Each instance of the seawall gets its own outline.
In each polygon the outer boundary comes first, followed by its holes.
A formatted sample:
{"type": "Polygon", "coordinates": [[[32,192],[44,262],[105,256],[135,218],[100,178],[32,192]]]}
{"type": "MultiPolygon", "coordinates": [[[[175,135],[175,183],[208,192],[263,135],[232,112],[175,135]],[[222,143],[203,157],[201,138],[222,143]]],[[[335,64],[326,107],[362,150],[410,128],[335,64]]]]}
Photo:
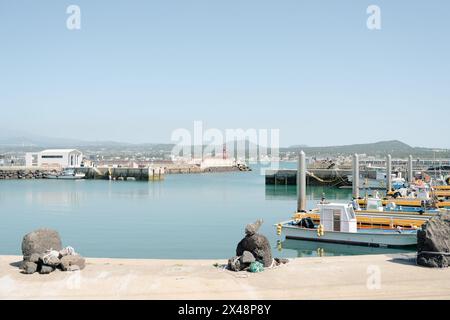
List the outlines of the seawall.
{"type": "Polygon", "coordinates": [[[16,168],[12,167],[14,168],[0,168],[0,180],[19,179],[40,179],[44,178],[47,174],[58,172],[55,170],[36,169],[24,168],[16,168]]]}
{"type": "MultiPolygon", "coordinates": [[[[86,179],[103,179],[108,180],[111,175],[111,178],[120,180],[129,178],[133,178],[137,180],[163,180],[166,174],[191,174],[208,173],[231,172],[246,171],[250,170],[246,167],[231,166],[202,168],[194,165],[172,165],[168,166],[159,166],[152,168],[93,168],[89,167],[81,168],[77,168],[76,172],[86,173],[86,179]]],[[[40,168],[14,167],[0,167],[0,180],[19,179],[40,179],[44,178],[49,174],[53,174],[61,172],[61,170],[40,168]]]]}

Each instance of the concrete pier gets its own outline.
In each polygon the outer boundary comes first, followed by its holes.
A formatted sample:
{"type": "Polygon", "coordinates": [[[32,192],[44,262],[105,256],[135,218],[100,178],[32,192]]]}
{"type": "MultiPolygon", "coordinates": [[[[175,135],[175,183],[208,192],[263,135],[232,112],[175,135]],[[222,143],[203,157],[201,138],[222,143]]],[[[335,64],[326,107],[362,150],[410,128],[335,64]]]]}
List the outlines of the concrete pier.
{"type": "MultiPolygon", "coordinates": [[[[346,187],[351,187],[352,184],[347,177],[354,174],[353,167],[347,164],[338,168],[315,168],[311,166],[307,168],[307,186],[313,186],[346,187]]],[[[438,163],[442,165],[447,165],[445,160],[436,161],[428,160],[416,160],[412,162],[412,170],[407,169],[411,164],[411,159],[391,159],[391,171],[393,167],[396,172],[401,172],[403,177],[408,177],[408,172],[420,172],[434,177],[437,173],[446,176],[450,175],[450,170],[443,169],[439,170],[432,169],[428,166],[438,163]]],[[[266,185],[297,185],[297,169],[287,169],[269,170],[265,170],[265,179],[266,185]]],[[[384,168],[387,166],[387,157],[382,160],[375,160],[359,159],[360,165],[360,175],[362,179],[376,179],[377,175],[377,169],[384,168]]]]}
{"type": "MultiPolygon", "coordinates": [[[[224,166],[210,167],[201,167],[197,165],[185,164],[156,164],[149,168],[108,167],[86,167],[76,168],[75,171],[79,173],[86,173],[86,179],[117,179],[121,180],[132,179],[142,181],[155,181],[164,179],[166,174],[188,174],[211,173],[236,172],[244,172],[251,171],[251,168],[245,165],[224,166]]],[[[17,167],[0,167],[0,180],[15,179],[42,179],[51,174],[61,173],[62,168],[56,168],[50,169],[47,167],[27,167],[23,166],[17,167]]]]}
{"type": "Polygon", "coordinates": [[[37,274],[23,275],[16,266],[23,258],[18,256],[0,256],[0,299],[199,299],[254,299],[355,299],[450,299],[450,269],[431,269],[420,267],[415,264],[415,254],[395,254],[390,255],[350,256],[305,258],[298,258],[285,265],[254,274],[246,272],[236,273],[212,266],[216,263],[220,265],[226,264],[227,260],[152,260],[87,258],[86,268],[80,272],[70,273],[57,271],[45,276],[37,274]]]}
{"type": "MultiPolygon", "coordinates": [[[[334,187],[351,186],[351,183],[347,177],[352,174],[352,169],[309,169],[308,167],[306,177],[307,185],[314,186],[329,186],[334,187]]],[[[265,179],[266,185],[297,185],[297,169],[280,169],[278,170],[266,170],[265,175],[265,179]]]]}
{"type": "Polygon", "coordinates": [[[92,179],[115,180],[127,180],[150,181],[154,181],[163,180],[165,173],[164,168],[160,167],[151,168],[92,168],[77,168],[76,171],[82,173],[86,173],[86,179],[92,179]]]}

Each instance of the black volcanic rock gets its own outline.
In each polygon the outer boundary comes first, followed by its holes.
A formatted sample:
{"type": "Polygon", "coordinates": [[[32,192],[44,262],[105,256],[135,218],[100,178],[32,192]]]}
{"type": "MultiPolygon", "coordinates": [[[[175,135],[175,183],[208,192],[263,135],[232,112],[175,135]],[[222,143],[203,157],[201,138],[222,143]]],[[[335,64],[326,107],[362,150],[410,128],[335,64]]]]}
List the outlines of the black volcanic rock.
{"type": "Polygon", "coordinates": [[[450,213],[442,213],[432,218],[422,226],[422,229],[418,231],[418,249],[417,264],[423,266],[433,268],[445,268],[449,266],[450,256],[450,213]]]}
{"type": "Polygon", "coordinates": [[[253,224],[248,225],[246,228],[246,235],[239,243],[236,250],[236,256],[242,256],[245,251],[252,253],[256,260],[262,263],[265,267],[269,267],[273,264],[273,259],[270,244],[268,240],[264,235],[257,233],[263,221],[259,220],[253,224]]]}

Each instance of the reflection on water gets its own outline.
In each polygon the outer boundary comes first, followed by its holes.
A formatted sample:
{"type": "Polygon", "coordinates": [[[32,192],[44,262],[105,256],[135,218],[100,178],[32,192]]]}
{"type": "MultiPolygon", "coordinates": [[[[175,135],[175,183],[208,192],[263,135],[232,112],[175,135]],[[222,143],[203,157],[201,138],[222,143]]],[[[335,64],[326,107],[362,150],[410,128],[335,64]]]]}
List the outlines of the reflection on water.
{"type": "Polygon", "coordinates": [[[136,199],[134,200],[148,198],[157,199],[161,197],[162,193],[162,185],[163,181],[157,181],[149,183],[145,181],[107,181],[109,189],[108,190],[108,197],[113,198],[136,199]],[[117,184],[122,184],[121,188],[116,187],[117,184]],[[130,186],[127,189],[127,183],[130,186]]]}
{"type": "MultiPolygon", "coordinates": [[[[307,191],[307,200],[319,200],[323,197],[329,200],[346,201],[351,199],[352,193],[352,189],[344,189],[334,188],[315,186],[308,186],[307,191]]],[[[290,185],[266,185],[265,190],[266,200],[296,200],[297,196],[297,187],[290,185]]]]}
{"type": "Polygon", "coordinates": [[[361,255],[384,254],[388,254],[408,252],[412,252],[416,251],[416,247],[401,248],[397,249],[393,248],[381,248],[365,246],[360,246],[328,243],[324,243],[309,241],[286,239],[286,240],[278,242],[277,249],[279,252],[288,251],[289,256],[300,257],[334,256],[351,255],[361,255]]]}
{"type": "Polygon", "coordinates": [[[32,191],[28,191],[24,193],[25,197],[25,201],[30,205],[40,205],[69,207],[70,206],[78,206],[82,200],[84,193],[74,192],[49,191],[40,191],[36,192],[32,191]]]}
{"type": "MultiPolygon", "coordinates": [[[[45,184],[45,188],[31,188],[23,192],[24,200],[30,205],[38,205],[67,207],[78,206],[84,201],[99,192],[88,188],[85,184],[92,182],[80,181],[74,181],[68,182],[72,185],[59,181],[51,180],[41,181],[41,184],[45,184]]],[[[101,183],[106,184],[107,190],[107,198],[112,199],[118,198],[129,199],[153,198],[156,199],[160,197],[161,193],[160,183],[154,183],[150,184],[145,182],[125,182],[107,181],[101,183]],[[124,184],[124,188],[116,189],[114,185],[119,183],[124,184]],[[129,188],[125,188],[127,183],[134,183],[129,188]]],[[[103,198],[106,192],[101,192],[103,198]]],[[[0,197],[3,195],[0,192],[0,197]]]]}

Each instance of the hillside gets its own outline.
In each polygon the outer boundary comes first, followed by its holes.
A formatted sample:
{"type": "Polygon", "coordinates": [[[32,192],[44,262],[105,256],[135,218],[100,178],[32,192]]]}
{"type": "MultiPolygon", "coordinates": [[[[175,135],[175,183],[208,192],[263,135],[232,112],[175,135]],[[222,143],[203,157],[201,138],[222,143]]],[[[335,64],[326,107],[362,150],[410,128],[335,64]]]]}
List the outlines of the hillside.
{"type": "MultiPolygon", "coordinates": [[[[123,152],[132,153],[147,152],[154,153],[154,152],[167,154],[170,153],[174,145],[169,143],[167,144],[150,143],[138,144],[124,143],[112,141],[85,141],[74,139],[45,137],[27,134],[22,132],[10,132],[0,129],[0,153],[12,151],[16,152],[37,151],[46,148],[78,148],[89,153],[94,153],[100,150],[112,153],[123,152]]],[[[442,149],[435,149],[423,147],[414,147],[397,140],[391,140],[365,144],[359,144],[336,146],[313,147],[301,144],[284,148],[280,148],[280,154],[291,153],[297,153],[303,150],[310,156],[331,157],[342,155],[361,154],[365,154],[369,156],[383,157],[390,153],[394,157],[406,157],[410,155],[422,158],[450,158],[450,150],[442,149]]],[[[248,153],[250,144],[252,148],[258,148],[246,140],[245,145],[248,153]]],[[[228,149],[232,150],[232,143],[227,143],[228,149]]],[[[241,148],[242,144],[235,144],[235,147],[241,148]]]]}
{"type": "Polygon", "coordinates": [[[337,146],[315,147],[301,147],[295,146],[282,149],[281,152],[300,152],[301,150],[305,151],[308,155],[317,156],[338,155],[365,154],[372,156],[377,156],[381,157],[390,154],[394,157],[406,157],[410,155],[417,157],[424,157],[429,158],[435,156],[441,158],[450,157],[450,150],[425,148],[421,147],[414,147],[397,140],[393,140],[391,141],[384,141],[366,144],[360,144],[337,146]]]}

